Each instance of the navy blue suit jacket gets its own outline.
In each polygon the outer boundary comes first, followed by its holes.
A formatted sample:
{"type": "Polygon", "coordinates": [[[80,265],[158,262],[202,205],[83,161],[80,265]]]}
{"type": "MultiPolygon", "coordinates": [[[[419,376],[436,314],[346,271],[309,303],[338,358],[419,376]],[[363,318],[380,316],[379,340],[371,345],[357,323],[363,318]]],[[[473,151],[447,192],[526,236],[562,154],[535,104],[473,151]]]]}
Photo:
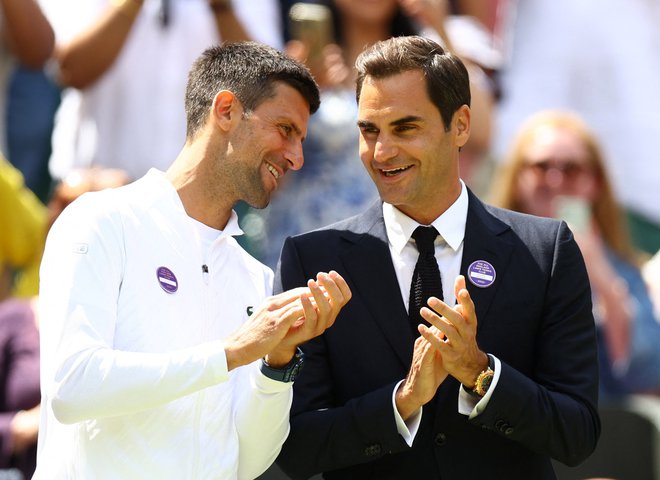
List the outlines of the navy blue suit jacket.
{"type": "Polygon", "coordinates": [[[396,429],[391,396],[396,383],[407,374],[411,362],[414,339],[389,252],[380,201],[364,213],[328,227],[286,240],[275,278],[275,292],[303,285],[318,272],[334,269],[346,279],[354,295],[333,326],[322,335],[304,345],[305,365],[295,384],[290,433],[277,462],[293,479],[305,478],[322,471],[327,479],[431,479],[456,480],[485,479],[528,480],[555,479],[550,457],[573,466],[583,460],[594,450],[601,429],[597,410],[598,374],[595,333],[590,288],[582,256],[565,222],[529,216],[484,205],[470,192],[461,273],[475,260],[486,260],[496,269],[496,279],[490,287],[480,288],[466,282],[476,308],[478,323],[477,341],[481,349],[498,357],[502,363],[499,381],[484,412],[472,420],[458,413],[459,382],[449,376],[440,387],[434,399],[423,408],[422,421],[412,447],[408,447],[396,429]]]}

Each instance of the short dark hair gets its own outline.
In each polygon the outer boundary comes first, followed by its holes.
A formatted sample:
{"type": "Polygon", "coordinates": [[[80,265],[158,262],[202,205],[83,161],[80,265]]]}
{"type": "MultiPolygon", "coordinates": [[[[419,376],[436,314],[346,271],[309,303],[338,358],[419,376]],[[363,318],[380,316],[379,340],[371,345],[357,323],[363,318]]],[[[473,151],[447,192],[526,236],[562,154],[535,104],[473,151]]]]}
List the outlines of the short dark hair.
{"type": "Polygon", "coordinates": [[[381,79],[411,70],[418,70],[422,71],[426,80],[428,94],[432,102],[438,109],[441,115],[445,129],[449,129],[453,115],[461,106],[465,105],[469,106],[471,99],[470,94],[469,77],[466,67],[458,57],[446,51],[438,44],[430,39],[419,36],[402,36],[387,39],[376,43],[361,53],[356,60],[356,68],[358,73],[356,89],[356,98],[359,103],[362,86],[365,78],[369,76],[377,79],[381,79]]]}
{"type": "Polygon", "coordinates": [[[222,90],[228,90],[234,93],[247,113],[253,111],[266,99],[273,96],[276,82],[282,82],[296,89],[310,105],[310,113],[314,113],[320,105],[319,88],[307,67],[278,50],[269,46],[255,42],[241,42],[227,43],[206,49],[194,63],[189,73],[185,99],[185,107],[187,123],[186,138],[192,138],[200,129],[206,120],[210,108],[217,93],[222,90]]]}

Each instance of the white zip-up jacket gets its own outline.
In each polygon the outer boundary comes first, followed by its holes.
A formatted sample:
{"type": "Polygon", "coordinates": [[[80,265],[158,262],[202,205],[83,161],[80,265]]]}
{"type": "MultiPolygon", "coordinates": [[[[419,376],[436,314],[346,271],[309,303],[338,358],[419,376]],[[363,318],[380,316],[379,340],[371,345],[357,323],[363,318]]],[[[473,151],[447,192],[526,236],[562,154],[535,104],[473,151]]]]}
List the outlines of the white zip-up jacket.
{"type": "Polygon", "coordinates": [[[205,252],[175,190],[160,171],[151,170],[145,177],[126,187],[83,195],[62,213],[50,231],[41,269],[40,309],[42,402],[36,480],[80,479],[167,480],[249,479],[258,476],[274,461],[288,432],[288,416],[292,395],[291,385],[274,381],[260,374],[257,362],[228,372],[222,339],[238,328],[271,291],[272,271],[245,252],[231,235],[241,234],[234,212],[226,228],[205,252]]]}

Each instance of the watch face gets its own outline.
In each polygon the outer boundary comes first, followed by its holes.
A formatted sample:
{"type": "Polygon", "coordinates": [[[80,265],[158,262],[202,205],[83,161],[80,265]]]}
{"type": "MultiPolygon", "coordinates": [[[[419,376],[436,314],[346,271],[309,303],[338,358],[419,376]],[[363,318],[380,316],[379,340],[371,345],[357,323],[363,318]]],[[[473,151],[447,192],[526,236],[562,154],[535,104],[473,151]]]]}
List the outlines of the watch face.
{"type": "Polygon", "coordinates": [[[487,392],[492,381],[494,374],[493,370],[489,368],[487,370],[481,373],[477,379],[477,382],[474,389],[475,393],[483,397],[487,392]]]}

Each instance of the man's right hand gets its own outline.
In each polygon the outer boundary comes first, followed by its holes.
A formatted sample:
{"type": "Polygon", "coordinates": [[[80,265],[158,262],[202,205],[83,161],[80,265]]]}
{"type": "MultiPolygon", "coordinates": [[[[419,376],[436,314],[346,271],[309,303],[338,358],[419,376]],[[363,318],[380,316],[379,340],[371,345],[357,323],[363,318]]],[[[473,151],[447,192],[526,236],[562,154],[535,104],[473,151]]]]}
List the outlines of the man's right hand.
{"type": "MultiPolygon", "coordinates": [[[[438,388],[448,375],[439,352],[428,340],[420,336],[415,342],[411,367],[408,374],[397,390],[395,397],[396,406],[401,418],[405,421],[419,409],[433,398],[438,388]]],[[[441,333],[434,326],[429,330],[440,337],[441,333]]]]}
{"type": "Polygon", "coordinates": [[[344,279],[336,272],[318,274],[316,280],[308,280],[308,287],[296,288],[268,298],[262,306],[233,334],[225,342],[228,370],[250,363],[260,358],[267,357],[268,364],[275,367],[286,365],[292,358],[298,345],[322,333],[333,324],[340,310],[351,299],[351,292],[344,279]]]}

